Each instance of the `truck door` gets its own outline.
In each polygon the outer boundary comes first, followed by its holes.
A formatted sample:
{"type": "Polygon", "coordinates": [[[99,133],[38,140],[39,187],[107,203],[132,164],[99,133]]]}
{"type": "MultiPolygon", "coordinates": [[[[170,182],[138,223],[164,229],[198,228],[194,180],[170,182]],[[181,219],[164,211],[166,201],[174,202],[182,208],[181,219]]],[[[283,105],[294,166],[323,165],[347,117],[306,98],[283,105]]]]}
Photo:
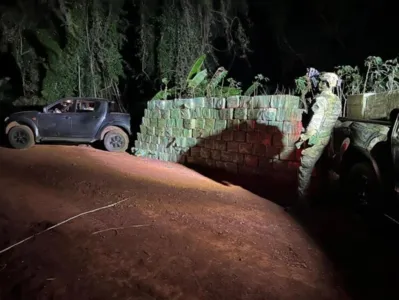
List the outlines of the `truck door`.
{"type": "Polygon", "coordinates": [[[394,170],[395,189],[399,194],[399,113],[396,117],[395,122],[392,128],[391,139],[391,150],[393,166],[394,170]]]}
{"type": "Polygon", "coordinates": [[[45,112],[38,114],[37,119],[38,119],[39,135],[43,138],[62,138],[69,137],[71,130],[71,119],[74,114],[74,101],[69,99],[64,99],[46,107],[45,112]]]}
{"type": "Polygon", "coordinates": [[[103,101],[95,100],[87,99],[89,100],[82,99],[78,99],[76,105],[76,111],[72,117],[72,132],[71,137],[77,138],[88,139],[92,139],[98,131],[106,116],[107,110],[107,102],[103,101]]]}

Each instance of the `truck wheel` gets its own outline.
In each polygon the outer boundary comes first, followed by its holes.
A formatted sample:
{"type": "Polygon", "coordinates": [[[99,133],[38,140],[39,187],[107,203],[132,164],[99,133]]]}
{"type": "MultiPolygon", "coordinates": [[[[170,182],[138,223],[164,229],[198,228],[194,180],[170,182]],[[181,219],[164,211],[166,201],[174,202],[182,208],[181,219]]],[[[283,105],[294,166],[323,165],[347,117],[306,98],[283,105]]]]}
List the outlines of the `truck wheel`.
{"type": "Polygon", "coordinates": [[[32,147],[35,143],[35,138],[33,132],[28,126],[24,125],[17,125],[13,127],[12,127],[8,133],[8,139],[11,146],[16,149],[27,149],[32,147]]]}
{"type": "Polygon", "coordinates": [[[371,209],[375,209],[379,207],[377,199],[384,197],[381,194],[381,188],[380,188],[377,176],[371,164],[367,162],[362,162],[354,165],[345,176],[344,191],[350,203],[356,210],[367,211],[371,209]]]}
{"type": "Polygon", "coordinates": [[[128,149],[129,143],[129,138],[127,134],[121,129],[117,129],[107,132],[104,138],[104,145],[106,150],[110,152],[124,152],[128,149]]]}

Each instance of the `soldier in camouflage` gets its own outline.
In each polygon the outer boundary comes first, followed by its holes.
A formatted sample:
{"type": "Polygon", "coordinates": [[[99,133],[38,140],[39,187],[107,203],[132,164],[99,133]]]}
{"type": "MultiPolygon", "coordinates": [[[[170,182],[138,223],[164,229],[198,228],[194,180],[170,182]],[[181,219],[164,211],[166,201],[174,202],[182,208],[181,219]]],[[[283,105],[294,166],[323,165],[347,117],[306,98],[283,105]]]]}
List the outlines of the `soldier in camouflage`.
{"type": "Polygon", "coordinates": [[[333,94],[333,90],[337,85],[339,79],[337,75],[333,73],[322,73],[319,78],[319,87],[320,93],[316,96],[315,101],[312,107],[313,115],[305,131],[301,136],[297,145],[298,149],[305,141],[310,146],[302,151],[301,164],[299,168],[298,183],[298,192],[299,200],[303,203],[306,198],[311,179],[313,169],[322,155],[324,150],[329,143],[334,126],[341,113],[341,102],[337,95],[333,94]]]}

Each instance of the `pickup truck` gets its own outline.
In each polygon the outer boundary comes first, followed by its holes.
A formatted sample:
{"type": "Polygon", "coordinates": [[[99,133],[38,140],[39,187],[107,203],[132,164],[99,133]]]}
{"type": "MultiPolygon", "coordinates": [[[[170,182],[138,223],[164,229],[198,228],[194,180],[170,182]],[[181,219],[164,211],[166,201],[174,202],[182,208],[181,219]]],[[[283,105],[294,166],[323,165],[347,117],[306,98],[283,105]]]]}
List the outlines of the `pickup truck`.
{"type": "Polygon", "coordinates": [[[382,215],[399,224],[399,116],[396,110],[391,113],[390,121],[382,120],[359,120],[342,118],[338,121],[334,131],[329,151],[333,171],[339,176],[341,185],[345,200],[364,213],[375,215],[376,213],[382,215]]]}
{"type": "Polygon", "coordinates": [[[71,98],[63,98],[43,108],[43,111],[24,111],[13,113],[5,119],[5,133],[11,146],[16,149],[26,149],[32,147],[35,143],[50,142],[63,142],[87,144],[102,141],[107,151],[116,152],[124,152],[128,149],[131,132],[130,125],[130,115],[121,111],[115,102],[106,99],[92,98],[81,98],[73,97],[71,98]]]}

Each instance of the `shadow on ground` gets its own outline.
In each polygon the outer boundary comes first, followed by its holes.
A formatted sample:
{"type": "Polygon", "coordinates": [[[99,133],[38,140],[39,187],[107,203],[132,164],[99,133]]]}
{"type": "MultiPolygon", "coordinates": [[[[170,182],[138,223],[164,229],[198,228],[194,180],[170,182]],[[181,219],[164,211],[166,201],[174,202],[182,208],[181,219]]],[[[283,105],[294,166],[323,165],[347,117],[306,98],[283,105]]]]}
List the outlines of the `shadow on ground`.
{"type": "MultiPolygon", "coordinates": [[[[200,143],[183,153],[188,167],[217,182],[226,185],[236,185],[257,195],[281,205],[289,205],[294,197],[296,190],[296,184],[297,152],[291,147],[286,146],[286,139],[278,127],[264,124],[253,121],[246,121],[224,130],[220,134],[201,139],[200,143]]],[[[297,141],[295,136],[290,143],[297,141]]]]}
{"type": "Polygon", "coordinates": [[[239,176],[222,170],[213,170],[206,167],[195,165],[197,166],[189,166],[194,170],[203,175],[219,183],[226,185],[226,186],[231,185],[239,186],[248,191],[263,198],[267,199],[281,206],[286,206],[292,204],[296,194],[296,182],[295,178],[288,176],[284,178],[280,178],[271,176],[251,175],[243,175],[239,176]]]}
{"type": "MultiPolygon", "coordinates": [[[[88,216],[43,235],[32,241],[1,256],[0,269],[7,264],[4,270],[0,272],[2,292],[11,296],[1,299],[111,299],[267,299],[336,299],[332,293],[333,286],[313,277],[325,268],[318,258],[314,270],[298,266],[297,261],[308,260],[306,249],[307,243],[304,239],[287,240],[286,235],[296,237],[298,232],[293,232],[289,218],[278,219],[284,229],[267,229],[262,224],[264,218],[282,215],[274,206],[272,210],[264,212],[262,200],[258,199],[251,203],[228,193],[219,194],[214,184],[211,190],[185,189],[163,183],[153,183],[148,179],[141,183],[141,178],[124,177],[116,167],[108,168],[104,162],[79,154],[75,149],[39,146],[31,151],[18,152],[2,149],[2,153],[8,153],[9,157],[0,156],[2,186],[10,188],[0,195],[2,212],[10,220],[0,218],[0,228],[8,227],[9,231],[0,236],[6,246],[78,212],[131,196],[132,202],[121,208],[96,213],[97,222],[88,216]],[[154,224],[140,229],[129,229],[93,236],[89,233],[102,229],[137,224],[150,224],[154,224]],[[296,247],[302,245],[298,251],[289,251],[289,246],[296,247]],[[19,181],[23,176],[23,186],[19,181]]],[[[90,151],[120,165],[129,164],[127,155],[111,155],[90,151]]],[[[143,161],[136,159],[136,176],[143,161]]],[[[205,188],[209,181],[196,176],[205,188]]],[[[170,168],[182,169],[188,175],[194,173],[169,164],[170,168]]],[[[153,171],[160,171],[166,166],[153,166],[153,171]]],[[[178,175],[175,179],[186,180],[186,176],[178,175]]]]}
{"type": "MultiPolygon", "coordinates": [[[[316,198],[310,212],[306,213],[290,213],[306,230],[311,237],[321,248],[333,264],[337,274],[337,285],[341,287],[354,299],[399,299],[399,292],[397,288],[399,281],[399,227],[381,216],[375,215],[367,217],[348,208],[345,202],[345,192],[340,189],[340,184],[336,181],[328,179],[330,184],[316,198]]],[[[207,166],[206,159],[208,159],[208,150],[199,151],[201,159],[188,167],[215,181],[226,185],[233,184],[280,205],[291,204],[295,198],[296,186],[296,179],[291,176],[273,176],[280,171],[267,168],[268,174],[257,173],[251,174],[237,174],[214,168],[207,166]]],[[[281,145],[282,133],[275,129],[260,124],[259,132],[274,132],[277,136],[276,143],[281,145]]],[[[222,140],[226,133],[222,133],[221,137],[210,137],[209,140],[218,141],[222,140]]],[[[261,140],[260,144],[270,146],[268,141],[261,140]]],[[[191,149],[187,155],[192,155],[193,149],[191,149]]],[[[275,155],[281,155],[280,151],[275,155]]],[[[198,150],[193,151],[198,154],[198,150]]]]}
{"type": "MultiPolygon", "coordinates": [[[[338,187],[334,186],[320,196],[317,206],[308,214],[297,214],[292,216],[306,229],[308,233],[318,244],[334,265],[337,275],[337,285],[342,287],[353,299],[399,299],[399,292],[396,286],[399,282],[399,249],[398,228],[385,220],[377,217],[366,220],[357,214],[347,210],[346,206],[342,204],[343,194],[338,187]]],[[[270,174],[244,174],[238,175],[206,166],[206,161],[209,154],[209,150],[203,150],[203,154],[199,153],[199,164],[191,167],[211,179],[221,183],[237,185],[251,192],[281,205],[287,204],[294,199],[296,184],[295,178],[280,176],[270,176],[278,170],[271,171],[270,166],[265,167],[270,174]]],[[[274,128],[264,126],[259,132],[273,132],[278,136],[275,140],[276,144],[281,144],[282,134],[274,128]]],[[[0,107],[1,120],[10,113],[0,107]]],[[[220,137],[213,137],[208,140],[223,141],[223,133],[220,137]]],[[[271,143],[264,139],[262,144],[266,147],[271,143]]],[[[281,150],[274,155],[282,155],[281,150]]],[[[230,134],[229,129],[224,135],[230,134]]]]}
{"type": "MultiPolygon", "coordinates": [[[[399,292],[396,286],[399,282],[399,227],[381,216],[368,217],[350,210],[342,201],[345,197],[336,182],[332,182],[333,187],[326,193],[319,196],[317,204],[308,214],[287,212],[306,230],[309,235],[320,247],[332,263],[336,271],[337,285],[344,289],[351,298],[360,300],[369,299],[399,299],[399,292]]],[[[278,204],[284,204],[289,203],[295,189],[295,183],[291,182],[289,186],[283,181],[276,179],[268,181],[260,181],[255,177],[240,178],[233,174],[223,174],[223,172],[215,172],[202,167],[200,171],[204,175],[221,182],[230,182],[272,201],[278,204]]]]}
{"type": "Polygon", "coordinates": [[[306,229],[309,234],[319,245],[334,264],[336,270],[340,280],[340,284],[353,299],[399,299],[399,292],[396,286],[399,282],[399,245],[398,238],[399,230],[397,225],[379,215],[366,215],[349,210],[345,204],[339,201],[345,198],[341,190],[335,190],[333,194],[324,195],[321,204],[306,215],[294,215],[295,219],[306,229]]]}

